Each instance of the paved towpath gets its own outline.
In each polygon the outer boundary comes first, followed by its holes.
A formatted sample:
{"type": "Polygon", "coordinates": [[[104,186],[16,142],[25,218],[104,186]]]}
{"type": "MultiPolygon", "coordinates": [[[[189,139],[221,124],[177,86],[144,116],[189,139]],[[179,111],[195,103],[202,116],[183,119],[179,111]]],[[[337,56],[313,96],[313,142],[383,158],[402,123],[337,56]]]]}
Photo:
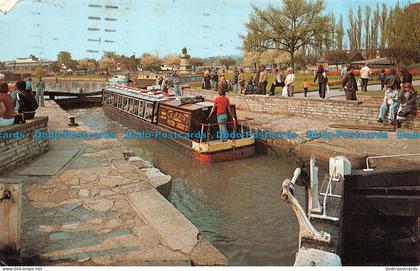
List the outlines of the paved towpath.
{"type": "MultiPolygon", "coordinates": [[[[345,96],[345,92],[338,88],[332,88],[330,94],[327,95],[327,97],[334,97],[341,96],[345,96]]],[[[377,91],[381,89],[381,85],[377,84],[373,84],[375,85],[368,85],[367,91],[377,91]]],[[[311,97],[317,98],[320,96],[319,95],[318,91],[313,91],[315,92],[309,92],[307,95],[307,97],[313,98],[311,97]]],[[[413,83],[414,86],[420,86],[420,80],[414,80],[413,83]]],[[[294,95],[297,97],[304,97],[304,94],[302,93],[298,93],[294,95]]]]}

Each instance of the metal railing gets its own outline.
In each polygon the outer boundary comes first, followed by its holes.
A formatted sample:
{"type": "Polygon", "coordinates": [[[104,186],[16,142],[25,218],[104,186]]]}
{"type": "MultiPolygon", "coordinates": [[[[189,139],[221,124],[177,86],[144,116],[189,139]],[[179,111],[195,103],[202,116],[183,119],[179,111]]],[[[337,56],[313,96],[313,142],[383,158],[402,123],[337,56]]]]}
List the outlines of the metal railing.
{"type": "MultiPolygon", "coordinates": [[[[251,118],[246,118],[242,120],[235,120],[228,122],[228,121],[220,123],[201,123],[200,145],[202,143],[204,132],[205,127],[207,127],[207,133],[206,138],[208,143],[210,139],[210,128],[215,126],[224,125],[233,124],[233,131],[235,134],[237,127],[238,123],[241,122],[247,123],[249,130],[252,131],[252,130],[249,124],[249,121],[254,120],[251,118]]],[[[242,124],[240,124],[241,130],[241,134],[244,135],[244,125],[242,124]]],[[[235,140],[235,137],[233,137],[233,140],[235,140]]]]}
{"type": "Polygon", "coordinates": [[[389,155],[375,156],[367,157],[366,160],[366,169],[363,169],[363,171],[368,172],[374,171],[374,169],[369,167],[369,160],[375,159],[390,158],[403,157],[407,157],[420,156],[420,153],[415,153],[417,154],[407,154],[389,155]]]}

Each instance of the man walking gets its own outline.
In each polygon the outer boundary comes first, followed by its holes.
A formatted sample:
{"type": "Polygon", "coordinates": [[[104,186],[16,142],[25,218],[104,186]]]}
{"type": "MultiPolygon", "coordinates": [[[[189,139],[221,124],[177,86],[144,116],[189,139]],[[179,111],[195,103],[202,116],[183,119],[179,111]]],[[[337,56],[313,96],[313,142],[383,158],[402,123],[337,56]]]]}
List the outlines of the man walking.
{"type": "Polygon", "coordinates": [[[357,100],[356,93],[357,89],[358,90],[356,81],[355,76],[353,73],[353,71],[352,67],[348,67],[346,76],[344,78],[342,82],[342,86],[344,89],[346,97],[346,100],[357,100]]]}
{"type": "Polygon", "coordinates": [[[266,89],[268,81],[267,80],[267,72],[264,65],[261,65],[261,69],[260,73],[258,87],[259,85],[259,92],[258,94],[266,95],[266,89]]]}
{"type": "Polygon", "coordinates": [[[214,92],[218,92],[218,80],[219,82],[218,70],[215,70],[212,76],[213,88],[214,86],[214,92]]]}
{"type": "Polygon", "coordinates": [[[44,107],[44,99],[45,83],[42,79],[42,77],[39,77],[39,79],[36,83],[35,85],[36,93],[36,100],[39,106],[44,107]]]}
{"type": "Polygon", "coordinates": [[[371,70],[368,63],[366,63],[362,69],[360,71],[360,75],[362,82],[361,90],[366,92],[367,90],[368,82],[370,78],[371,74],[371,70]]]}
{"type": "Polygon", "coordinates": [[[259,86],[259,81],[261,69],[261,67],[259,64],[256,69],[256,74],[254,79],[255,81],[254,94],[258,94],[260,93],[259,86]]]}

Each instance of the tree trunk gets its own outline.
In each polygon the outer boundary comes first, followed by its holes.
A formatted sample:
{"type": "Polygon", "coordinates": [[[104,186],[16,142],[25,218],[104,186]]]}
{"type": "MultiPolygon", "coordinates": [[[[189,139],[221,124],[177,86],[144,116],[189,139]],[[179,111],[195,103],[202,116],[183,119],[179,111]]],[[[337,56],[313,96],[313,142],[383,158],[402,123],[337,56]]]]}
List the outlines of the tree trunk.
{"type": "Polygon", "coordinates": [[[294,71],[295,67],[295,60],[294,53],[296,52],[292,51],[294,52],[290,52],[291,63],[291,67],[292,67],[294,71]]]}

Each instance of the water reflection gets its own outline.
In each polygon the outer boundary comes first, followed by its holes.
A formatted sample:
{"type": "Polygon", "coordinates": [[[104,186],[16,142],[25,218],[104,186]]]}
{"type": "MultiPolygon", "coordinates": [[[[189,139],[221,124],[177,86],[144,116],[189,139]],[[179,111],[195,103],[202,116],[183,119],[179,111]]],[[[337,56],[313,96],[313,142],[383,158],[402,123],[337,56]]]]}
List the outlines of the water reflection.
{"type": "MultiPolygon", "coordinates": [[[[281,182],[293,172],[295,164],[266,157],[260,157],[224,163],[218,163],[204,166],[162,143],[153,140],[129,139],[120,139],[122,144],[128,147],[144,158],[152,162],[164,172],[173,176],[172,202],[222,253],[228,257],[230,264],[235,265],[292,265],[297,247],[297,222],[289,206],[280,200],[281,182]]],[[[104,131],[112,130],[121,134],[125,131],[125,127],[105,117],[101,108],[92,108],[75,110],[71,112],[91,128],[104,131]]]]}

